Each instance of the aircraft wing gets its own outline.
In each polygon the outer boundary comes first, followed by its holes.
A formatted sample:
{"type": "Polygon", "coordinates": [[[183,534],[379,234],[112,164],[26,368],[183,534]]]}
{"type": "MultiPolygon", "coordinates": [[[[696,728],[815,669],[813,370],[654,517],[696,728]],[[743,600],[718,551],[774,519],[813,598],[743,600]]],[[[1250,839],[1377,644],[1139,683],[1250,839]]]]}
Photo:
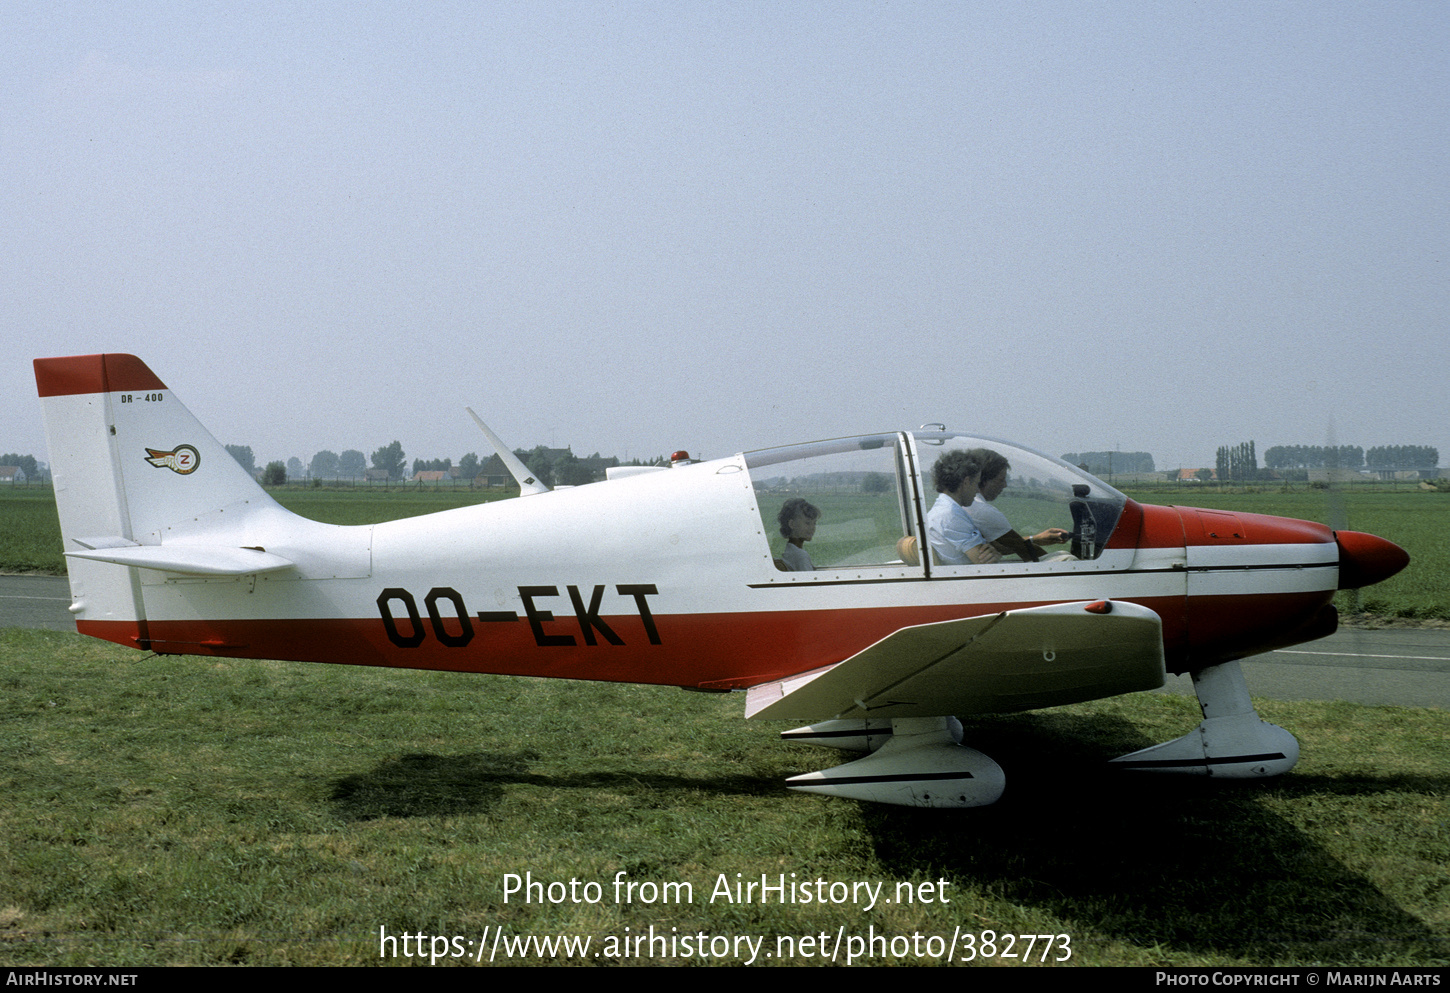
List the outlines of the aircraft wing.
{"type": "Polygon", "coordinates": [[[1058,705],[1160,687],[1165,680],[1160,616],[1148,608],[1121,601],[1086,601],[1023,609],[903,628],[835,666],[749,689],[746,717],[816,721],[846,718],[901,718],[1018,711],[1058,705]]]}

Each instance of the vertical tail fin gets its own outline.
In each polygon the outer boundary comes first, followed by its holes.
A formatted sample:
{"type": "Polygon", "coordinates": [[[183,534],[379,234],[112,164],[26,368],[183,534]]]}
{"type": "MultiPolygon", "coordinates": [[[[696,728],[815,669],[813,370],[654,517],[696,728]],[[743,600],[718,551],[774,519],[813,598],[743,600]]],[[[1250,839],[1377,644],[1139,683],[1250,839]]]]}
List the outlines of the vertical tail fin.
{"type": "MultiPolygon", "coordinates": [[[[149,648],[143,580],[127,558],[162,551],[158,546],[188,532],[234,526],[259,513],[282,510],[142,361],[131,355],[107,354],[34,360],[34,367],[43,410],[64,549],[68,553],[109,548],[108,562],[68,558],[68,572],[79,631],[140,648],[149,648]]],[[[262,566],[276,567],[269,558],[262,566]]]]}
{"type": "Polygon", "coordinates": [[[77,550],[77,541],[119,539],[146,545],[161,543],[174,526],[192,527],[196,521],[233,509],[271,507],[275,503],[143,362],[132,355],[108,354],[34,360],[34,366],[43,409],[57,503],[66,551],[77,550]]]}

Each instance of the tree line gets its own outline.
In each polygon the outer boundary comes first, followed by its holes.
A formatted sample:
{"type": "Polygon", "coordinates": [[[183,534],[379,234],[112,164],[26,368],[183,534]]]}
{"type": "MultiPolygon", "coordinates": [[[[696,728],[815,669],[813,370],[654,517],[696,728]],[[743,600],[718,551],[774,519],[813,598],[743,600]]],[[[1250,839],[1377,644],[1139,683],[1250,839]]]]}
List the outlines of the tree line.
{"type": "MultiPolygon", "coordinates": [[[[1439,462],[1439,451],[1433,446],[1410,445],[1376,446],[1367,450],[1355,445],[1327,446],[1294,445],[1269,447],[1264,454],[1264,469],[1278,472],[1341,468],[1351,470],[1367,469],[1381,471],[1413,470],[1424,471],[1437,469],[1439,462]]],[[[1220,446],[1217,455],[1217,475],[1220,480],[1239,481],[1260,479],[1253,440],[1232,446],[1220,446]]]]}
{"type": "MultiPolygon", "coordinates": [[[[1367,449],[1354,445],[1329,446],[1297,445],[1271,447],[1264,452],[1262,471],[1259,465],[1255,442],[1251,440],[1232,445],[1222,445],[1217,449],[1214,475],[1205,469],[1198,470],[1200,480],[1215,476],[1222,481],[1251,481],[1261,479],[1265,469],[1277,473],[1336,468],[1384,471],[1409,470],[1428,471],[1438,467],[1440,455],[1437,447],[1420,445],[1398,445],[1378,446],[1367,449]]],[[[1152,455],[1145,452],[1096,451],[1064,454],[1060,458],[1099,476],[1121,473],[1155,472],[1152,455]]]]}
{"type": "Polygon", "coordinates": [[[1216,454],[1216,468],[1217,478],[1222,481],[1240,481],[1257,479],[1259,474],[1254,442],[1250,440],[1233,446],[1220,446],[1216,454]]]}
{"type": "MultiPolygon", "coordinates": [[[[357,450],[346,450],[339,454],[330,450],[316,452],[306,467],[306,476],[312,479],[357,479],[365,475],[370,460],[373,469],[385,473],[390,481],[399,481],[425,471],[455,472],[455,464],[451,458],[413,460],[410,474],[403,446],[396,440],[372,452],[370,458],[357,450]]],[[[530,450],[518,449],[513,452],[533,475],[546,485],[581,485],[593,481],[604,466],[621,465],[616,457],[604,457],[597,453],[581,459],[569,449],[553,449],[537,446],[530,450]]],[[[260,477],[267,485],[279,485],[303,477],[303,465],[297,458],[269,463],[259,472],[251,446],[227,445],[226,449],[249,474],[260,477]]],[[[473,482],[483,470],[506,475],[506,470],[495,455],[482,460],[476,452],[464,454],[456,466],[456,479],[473,482]]],[[[662,456],[648,462],[634,461],[630,464],[665,464],[662,456]]]]}
{"type": "Polygon", "coordinates": [[[1358,446],[1296,446],[1275,446],[1264,453],[1264,466],[1273,469],[1307,469],[1311,468],[1430,469],[1439,465],[1439,450],[1433,446],[1409,445],[1377,446],[1366,450],[1358,446]]]}
{"type": "MultiPolygon", "coordinates": [[[[327,449],[314,454],[306,469],[306,476],[315,479],[356,479],[362,477],[368,468],[368,457],[358,450],[345,450],[340,454],[327,449]]],[[[371,459],[373,468],[387,470],[390,479],[401,479],[404,467],[404,453],[400,442],[395,441],[373,452],[371,459]]],[[[295,456],[284,463],[279,460],[268,463],[261,473],[264,482],[271,484],[285,483],[288,477],[297,478],[304,474],[302,463],[295,456]]],[[[228,444],[224,447],[248,473],[254,476],[259,475],[254,453],[250,446],[228,444]]]]}

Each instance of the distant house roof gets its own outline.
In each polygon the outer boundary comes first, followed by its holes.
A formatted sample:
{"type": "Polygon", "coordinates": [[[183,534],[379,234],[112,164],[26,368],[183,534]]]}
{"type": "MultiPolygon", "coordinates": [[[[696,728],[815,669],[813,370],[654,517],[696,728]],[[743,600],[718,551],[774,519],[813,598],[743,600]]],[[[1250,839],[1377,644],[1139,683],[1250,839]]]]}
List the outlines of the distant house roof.
{"type": "Polygon", "coordinates": [[[504,485],[514,479],[497,454],[492,454],[481,463],[474,481],[480,485],[504,485]]]}
{"type": "Polygon", "coordinates": [[[416,473],[413,477],[413,481],[428,482],[440,482],[446,479],[452,478],[450,472],[446,470],[424,470],[416,473]]]}
{"type": "Polygon", "coordinates": [[[0,466],[0,481],[5,481],[12,482],[17,481],[23,477],[20,472],[19,467],[15,466],[0,466]]]}
{"type": "MultiPolygon", "coordinates": [[[[1204,469],[1186,468],[1182,468],[1178,470],[1177,479],[1185,481],[1197,481],[1199,478],[1198,474],[1204,469]]],[[[1209,468],[1209,479],[1217,479],[1216,470],[1209,468]]]]}

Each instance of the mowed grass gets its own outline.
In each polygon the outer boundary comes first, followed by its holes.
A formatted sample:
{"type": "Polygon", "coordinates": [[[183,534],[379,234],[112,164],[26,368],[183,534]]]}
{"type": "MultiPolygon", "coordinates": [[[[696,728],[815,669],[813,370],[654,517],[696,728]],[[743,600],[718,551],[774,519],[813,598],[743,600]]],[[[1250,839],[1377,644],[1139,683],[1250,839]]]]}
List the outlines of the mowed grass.
{"type": "Polygon", "coordinates": [[[66,572],[62,550],[62,541],[53,492],[49,488],[29,487],[0,488],[0,572],[15,573],[37,572],[62,575],[66,572]]]}
{"type": "MultiPolygon", "coordinates": [[[[678,964],[667,952],[611,956],[604,941],[644,933],[762,938],[773,965],[777,936],[895,937],[861,962],[931,962],[908,949],[955,933],[1028,934],[1070,935],[1071,965],[1390,964],[1440,967],[1450,962],[1450,715],[1432,710],[1258,701],[1263,716],[1298,733],[1304,756],[1294,773],[1272,782],[1234,783],[1106,775],[1105,758],[1189,731],[1200,718],[1193,700],[1147,693],[969,724],[968,740],[1006,768],[1008,791],[995,807],[956,812],[893,808],[787,792],[784,777],[837,763],[836,752],[778,742],[779,726],[742,721],[742,698],[660,688],[287,663],[148,656],[72,634],[0,630],[0,959],[11,965],[323,965],[379,963],[379,932],[491,941],[492,934],[590,937],[592,951],[560,962],[678,964]],[[759,878],[849,883],[934,885],[931,902],[857,905],[710,902],[716,883],[759,878]],[[505,875],[529,873],[535,881],[602,885],[598,903],[504,900],[505,875]],[[618,872],[629,882],[691,884],[690,900],[615,899],[618,872]]],[[[688,960],[737,963],[748,955],[733,944],[723,957],[688,960]]]]}

